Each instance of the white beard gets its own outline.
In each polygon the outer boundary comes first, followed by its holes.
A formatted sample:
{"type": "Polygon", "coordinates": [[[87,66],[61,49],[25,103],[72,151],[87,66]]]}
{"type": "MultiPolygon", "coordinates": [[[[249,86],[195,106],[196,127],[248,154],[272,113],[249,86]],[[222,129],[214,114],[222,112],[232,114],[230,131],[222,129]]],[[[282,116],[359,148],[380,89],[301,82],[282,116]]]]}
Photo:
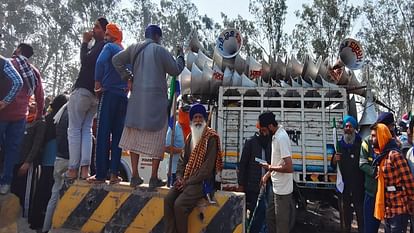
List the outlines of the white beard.
{"type": "Polygon", "coordinates": [[[192,135],[191,142],[191,149],[193,150],[195,147],[199,142],[202,136],[204,130],[206,126],[206,122],[204,121],[200,124],[195,125],[194,123],[191,123],[190,128],[191,126],[191,137],[192,135]]]}
{"type": "Polygon", "coordinates": [[[346,144],[353,144],[355,142],[356,134],[354,131],[352,134],[344,134],[344,140],[346,144]]]}

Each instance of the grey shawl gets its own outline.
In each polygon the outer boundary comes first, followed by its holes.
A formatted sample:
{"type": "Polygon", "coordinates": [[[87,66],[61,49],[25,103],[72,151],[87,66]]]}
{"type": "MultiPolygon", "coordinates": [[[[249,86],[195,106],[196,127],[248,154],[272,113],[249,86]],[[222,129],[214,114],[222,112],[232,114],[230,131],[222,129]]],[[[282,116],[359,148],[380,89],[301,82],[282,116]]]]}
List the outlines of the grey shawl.
{"type": "MultiPolygon", "coordinates": [[[[178,57],[176,61],[170,53],[163,47],[156,43],[151,43],[141,51],[133,65],[134,69],[133,71],[134,77],[133,85],[130,97],[128,103],[127,112],[125,120],[125,126],[150,131],[156,131],[161,130],[166,123],[168,118],[168,114],[167,79],[166,74],[174,76],[178,76],[184,68],[185,62],[182,56],[178,57]]],[[[152,40],[148,39],[146,41],[129,46],[126,50],[122,51],[113,57],[112,61],[115,68],[120,74],[123,79],[129,76],[128,67],[132,62],[137,52],[142,44],[152,40]]]]}

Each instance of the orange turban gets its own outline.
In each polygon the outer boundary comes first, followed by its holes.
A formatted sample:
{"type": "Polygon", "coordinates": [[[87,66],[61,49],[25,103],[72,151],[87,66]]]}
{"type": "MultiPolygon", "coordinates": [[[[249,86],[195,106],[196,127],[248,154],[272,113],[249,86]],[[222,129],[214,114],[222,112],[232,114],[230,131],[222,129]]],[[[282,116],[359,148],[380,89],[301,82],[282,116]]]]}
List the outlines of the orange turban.
{"type": "Polygon", "coordinates": [[[183,130],[184,136],[184,138],[185,140],[191,131],[190,124],[190,118],[189,113],[184,111],[180,108],[179,110],[178,117],[178,121],[181,126],[183,130]]]}
{"type": "Polygon", "coordinates": [[[113,42],[119,45],[123,48],[122,43],[123,36],[122,32],[120,28],[117,24],[112,23],[108,23],[106,27],[106,33],[110,35],[114,40],[113,42]]]}
{"type": "Polygon", "coordinates": [[[385,147],[389,142],[392,138],[392,135],[388,128],[385,124],[384,124],[381,123],[377,124],[377,137],[379,148],[379,152],[382,153],[385,147]]]}

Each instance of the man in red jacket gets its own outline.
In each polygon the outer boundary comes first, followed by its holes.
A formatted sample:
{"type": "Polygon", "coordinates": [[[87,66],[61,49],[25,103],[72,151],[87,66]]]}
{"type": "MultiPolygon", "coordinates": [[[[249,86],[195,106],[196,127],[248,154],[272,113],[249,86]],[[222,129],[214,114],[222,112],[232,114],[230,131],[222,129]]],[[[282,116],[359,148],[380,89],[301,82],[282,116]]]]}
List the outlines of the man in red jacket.
{"type": "Polygon", "coordinates": [[[27,61],[33,54],[33,49],[29,44],[21,43],[14,52],[11,62],[20,75],[23,81],[23,86],[16,96],[14,100],[0,111],[0,135],[2,139],[1,146],[4,151],[3,173],[0,179],[0,194],[7,194],[10,190],[10,186],[12,179],[14,166],[18,159],[19,149],[20,144],[24,135],[28,106],[30,97],[34,95],[36,100],[37,112],[36,119],[41,119],[44,105],[44,94],[39,71],[27,61]]]}

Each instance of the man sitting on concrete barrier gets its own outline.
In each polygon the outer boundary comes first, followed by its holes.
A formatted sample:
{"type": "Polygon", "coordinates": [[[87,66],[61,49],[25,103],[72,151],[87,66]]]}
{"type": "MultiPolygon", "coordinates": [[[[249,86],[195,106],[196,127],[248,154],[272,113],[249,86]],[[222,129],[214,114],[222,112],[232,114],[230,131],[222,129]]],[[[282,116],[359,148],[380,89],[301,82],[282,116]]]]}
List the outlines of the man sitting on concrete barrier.
{"type": "Polygon", "coordinates": [[[207,113],[205,107],[200,104],[196,104],[190,109],[191,133],[185,142],[184,152],[179,159],[176,173],[177,179],[164,200],[164,212],[165,232],[170,233],[186,233],[188,226],[188,217],[192,210],[196,205],[200,198],[206,196],[208,186],[213,186],[215,179],[215,171],[221,170],[222,166],[222,162],[220,146],[220,140],[218,134],[212,129],[208,127],[206,122],[207,118],[207,113]]]}

